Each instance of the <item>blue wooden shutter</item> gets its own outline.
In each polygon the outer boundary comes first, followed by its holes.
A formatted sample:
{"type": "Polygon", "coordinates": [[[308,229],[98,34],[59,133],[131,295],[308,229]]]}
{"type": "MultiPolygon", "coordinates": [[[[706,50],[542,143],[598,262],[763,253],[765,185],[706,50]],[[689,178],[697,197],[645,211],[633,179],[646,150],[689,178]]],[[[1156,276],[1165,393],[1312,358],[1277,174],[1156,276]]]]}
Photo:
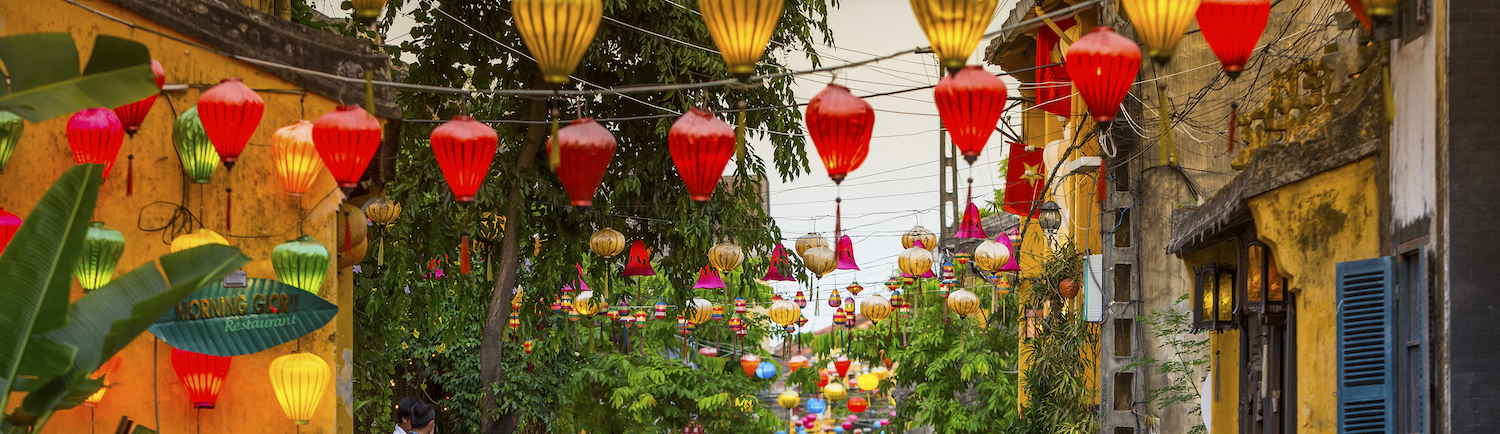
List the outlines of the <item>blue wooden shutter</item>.
{"type": "Polygon", "coordinates": [[[1338,414],[1339,432],[1343,434],[1393,434],[1395,410],[1394,340],[1394,261],[1390,256],[1366,260],[1340,263],[1336,265],[1337,287],[1337,348],[1338,414]]]}

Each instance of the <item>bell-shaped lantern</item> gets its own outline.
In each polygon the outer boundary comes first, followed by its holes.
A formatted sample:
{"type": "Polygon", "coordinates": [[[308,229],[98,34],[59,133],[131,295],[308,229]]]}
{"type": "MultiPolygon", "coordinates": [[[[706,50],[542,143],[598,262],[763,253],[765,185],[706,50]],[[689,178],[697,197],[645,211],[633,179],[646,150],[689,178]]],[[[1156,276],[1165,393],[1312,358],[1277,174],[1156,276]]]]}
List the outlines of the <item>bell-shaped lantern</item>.
{"type": "Polygon", "coordinates": [[[725,284],[713,267],[705,265],[700,272],[700,276],[695,284],[694,289],[703,289],[726,288],[725,284]]]}
{"type": "Polygon", "coordinates": [[[1122,0],[1122,5],[1125,9],[1137,36],[1146,49],[1146,54],[1159,63],[1164,64],[1169,60],[1187,29],[1192,23],[1201,0],[1122,0]]]}
{"type": "Polygon", "coordinates": [[[903,251],[898,258],[898,264],[900,269],[905,273],[914,276],[919,276],[932,273],[931,268],[934,260],[931,252],[926,249],[920,241],[917,242],[919,243],[903,251]]]}
{"type": "Polygon", "coordinates": [[[320,242],[311,236],[305,235],[275,247],[271,255],[272,265],[279,281],[317,295],[329,270],[330,256],[328,249],[320,242]]]}
{"type": "Polygon", "coordinates": [[[835,252],[827,247],[821,246],[811,248],[807,250],[801,255],[805,266],[811,272],[819,277],[825,276],[836,269],[838,264],[835,252]]]}
{"type": "Polygon", "coordinates": [[[194,408],[205,409],[213,409],[224,385],[233,358],[198,353],[174,348],[170,359],[181,384],[188,393],[189,401],[193,403],[194,408]]]}
{"type": "Polygon", "coordinates": [[[383,226],[387,226],[393,223],[399,216],[401,212],[401,205],[387,196],[378,196],[365,204],[363,211],[368,219],[372,222],[383,226]]]}
{"type": "Polygon", "coordinates": [[[795,281],[796,279],[782,270],[789,270],[790,266],[785,249],[782,245],[777,244],[773,250],[770,260],[770,263],[766,273],[762,280],[771,281],[795,281]]]}
{"type": "Polygon", "coordinates": [[[835,84],[831,84],[809,101],[805,115],[806,127],[829,176],[836,184],[841,183],[849,173],[860,167],[868,155],[875,117],[874,111],[870,104],[855,96],[845,87],[835,84]]]}
{"type": "Polygon", "coordinates": [[[225,166],[231,169],[256,130],[264,113],[264,101],[259,95],[236,78],[230,78],[202,93],[196,105],[203,128],[225,166]]]}
{"type": "Polygon", "coordinates": [[[883,297],[878,294],[866,299],[859,304],[860,310],[867,319],[877,324],[890,316],[892,307],[891,303],[883,297]]]}
{"type": "Polygon", "coordinates": [[[728,162],[735,152],[736,145],[734,128],[703,108],[693,108],[677,120],[669,130],[668,137],[669,149],[673,162],[685,184],[692,200],[699,203],[707,202],[711,197],[723,174],[728,162]]]}
{"type": "Polygon", "coordinates": [[[466,205],[474,201],[476,193],[487,176],[498,145],[498,136],[494,129],[467,116],[458,116],[434,129],[430,136],[431,148],[446,180],[460,205],[466,205]]]}
{"type": "Polygon", "coordinates": [[[201,228],[194,232],[178,236],[171,242],[170,247],[171,252],[175,253],[204,245],[213,244],[229,245],[229,242],[224,237],[213,231],[205,228],[201,228]]]}
{"type": "Polygon", "coordinates": [[[573,120],[569,125],[558,130],[556,136],[548,141],[548,155],[558,151],[560,165],[555,169],[573,205],[577,207],[587,207],[592,205],[592,200],[602,180],[606,170],[615,152],[617,144],[615,137],[606,129],[591,118],[573,120]]]}
{"type": "Polygon", "coordinates": [[[121,232],[110,227],[101,222],[93,222],[85,235],[80,256],[74,271],[74,275],[85,290],[95,290],[101,288],[111,280],[117,265],[125,250],[125,239],[121,232]]]}
{"type": "Polygon", "coordinates": [[[811,232],[798,238],[793,246],[799,257],[800,256],[804,256],[807,250],[816,247],[829,247],[828,241],[817,234],[811,232]]]}
{"type": "Polygon", "coordinates": [[[751,76],[767,48],[783,9],[784,0],[698,0],[698,6],[709,32],[726,64],[726,68],[730,74],[743,80],[751,76]]]}
{"type": "MultiPolygon", "coordinates": [[[[841,355],[834,361],[834,366],[836,371],[840,377],[847,377],[849,369],[852,365],[852,361],[847,356],[841,355]]],[[[830,398],[836,400],[839,398],[830,398]]]]}
{"type": "Polygon", "coordinates": [[[304,352],[285,355],[274,359],[269,369],[272,386],[285,415],[299,425],[307,425],[312,418],[317,406],[330,383],[331,375],[329,365],[321,357],[304,352]]]}
{"type": "Polygon", "coordinates": [[[979,269],[991,274],[998,272],[1005,265],[1010,261],[1012,255],[1010,249],[1001,242],[986,239],[979,246],[975,248],[974,257],[974,263],[979,269]]]}
{"type": "MultiPolygon", "coordinates": [[[[852,239],[847,235],[842,235],[839,239],[835,252],[838,262],[837,269],[844,270],[860,270],[853,255],[852,239]]],[[[857,284],[851,286],[856,286],[857,284]]]]}
{"type": "Polygon", "coordinates": [[[627,277],[634,276],[655,276],[656,273],[650,264],[651,254],[642,240],[636,240],[632,245],[628,256],[627,263],[622,275],[627,277]]]}
{"type": "Polygon", "coordinates": [[[173,143],[183,167],[184,174],[196,183],[204,184],[209,182],[220,161],[220,157],[208,137],[199,115],[197,106],[193,106],[178,116],[174,122],[172,134],[173,143]]]}
{"type": "Polygon", "coordinates": [[[623,234],[609,227],[605,227],[593,233],[590,238],[590,249],[594,253],[607,258],[611,258],[624,251],[626,240],[623,234]]]}
{"type": "Polygon", "coordinates": [[[4,252],[6,247],[13,237],[16,232],[23,223],[23,220],[15,214],[6,211],[0,207],[0,255],[4,252]]]}
{"type": "Polygon", "coordinates": [[[708,257],[710,264],[721,272],[727,272],[738,268],[744,262],[744,255],[742,250],[737,244],[727,242],[717,244],[710,248],[708,253],[708,257]]]}
{"type": "MultiPolygon", "coordinates": [[[[124,131],[133,138],[159,95],[153,94],[141,100],[114,108],[113,111],[121,121],[124,131]]],[[[150,63],[153,74],[153,78],[159,90],[165,85],[164,67],[153,58],[150,63]]]]}
{"type": "Polygon", "coordinates": [[[1205,39],[1220,61],[1222,69],[1232,79],[1239,76],[1256,46],[1267,24],[1271,7],[1269,0],[1203,0],[1196,13],[1199,26],[1205,39]]]}
{"type": "Polygon", "coordinates": [[[914,15],[927,37],[933,51],[945,69],[953,71],[963,68],[969,58],[996,14],[998,0],[947,0],[943,1],[921,0],[911,0],[911,5],[914,15]]]}
{"type": "Polygon", "coordinates": [[[109,389],[113,386],[118,383],[118,373],[123,363],[123,359],[122,355],[118,353],[104,363],[89,376],[90,379],[103,381],[104,386],[86,398],[83,405],[87,407],[96,407],[102,400],[109,389]]]}
{"type": "Polygon", "coordinates": [[[323,172],[324,166],[313,140],[313,131],[314,125],[311,121],[301,120],[296,123],[276,130],[272,136],[271,145],[274,163],[284,191],[290,195],[299,197],[308,190],[319,174],[323,172]]]}
{"type": "Polygon", "coordinates": [[[962,216],[960,226],[954,238],[984,239],[988,238],[982,226],[981,216],[978,208],[971,200],[968,204],[964,213],[962,216]]]}
{"type": "Polygon", "coordinates": [[[569,77],[589,47],[601,22],[603,14],[602,0],[513,0],[510,5],[515,25],[528,49],[539,65],[545,81],[553,83],[564,84],[569,82],[569,77]]]}
{"type": "Polygon", "coordinates": [[[901,241],[904,249],[908,249],[920,243],[929,251],[935,250],[937,243],[937,236],[932,232],[921,225],[917,225],[903,234],[901,241]]]}
{"type": "Polygon", "coordinates": [[[1106,123],[1114,119],[1119,107],[1140,69],[1141,52],[1134,42],[1116,33],[1110,27],[1097,27],[1090,33],[1077,41],[1068,48],[1065,61],[1069,73],[1095,122],[1106,123]]]}
{"type": "Polygon", "coordinates": [[[101,164],[105,167],[103,175],[107,178],[117,157],[124,139],[122,125],[119,119],[112,111],[102,108],[91,108],[77,112],[70,119],[66,128],[66,137],[77,164],[101,164]]]}
{"type": "Polygon", "coordinates": [[[378,149],[382,138],[382,130],[379,121],[359,106],[340,106],[334,111],[321,116],[313,125],[313,141],[322,160],[342,188],[348,189],[355,188],[378,149]]]}
{"type": "Polygon", "coordinates": [[[952,141],[967,162],[972,165],[986,146],[1000,119],[1007,101],[1007,89],[1003,81],[996,76],[987,72],[980,65],[966,66],[955,73],[942,77],[934,90],[934,98],[944,127],[950,135],[952,141]]]}
{"type": "Polygon", "coordinates": [[[351,4],[354,10],[354,17],[363,25],[368,27],[373,26],[383,13],[388,0],[351,0],[351,4]]]}
{"type": "Polygon", "coordinates": [[[8,111],[0,111],[0,173],[3,173],[5,166],[12,155],[24,131],[25,122],[22,118],[8,111]]]}
{"type": "Polygon", "coordinates": [[[1019,239],[1019,229],[1010,236],[1004,235],[997,237],[996,241],[1006,247],[1006,251],[1009,257],[1008,260],[998,271],[1021,271],[1018,261],[1019,255],[1018,253],[1020,244],[1015,241],[1019,239]]]}
{"type": "Polygon", "coordinates": [[[965,289],[959,289],[948,295],[946,303],[948,309],[961,317],[966,318],[979,311],[980,306],[980,301],[976,294],[965,289]]]}

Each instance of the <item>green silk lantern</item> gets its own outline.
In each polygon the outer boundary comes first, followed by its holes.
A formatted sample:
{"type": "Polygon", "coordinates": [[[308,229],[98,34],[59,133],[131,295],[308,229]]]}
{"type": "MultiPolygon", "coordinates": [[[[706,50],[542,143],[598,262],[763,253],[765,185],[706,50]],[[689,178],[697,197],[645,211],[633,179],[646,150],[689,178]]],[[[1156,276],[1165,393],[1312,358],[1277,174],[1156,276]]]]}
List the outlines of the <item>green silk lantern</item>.
{"type": "Polygon", "coordinates": [[[314,294],[318,294],[330,264],[330,255],[328,250],[321,242],[310,236],[305,235],[294,240],[289,241],[274,248],[271,256],[273,268],[280,282],[305,290],[314,294]]]}
{"type": "Polygon", "coordinates": [[[74,271],[74,275],[85,290],[96,290],[110,282],[117,265],[123,254],[125,246],[125,240],[121,232],[110,227],[101,222],[93,222],[86,234],[83,243],[83,249],[74,271]]]}
{"type": "Polygon", "coordinates": [[[24,130],[24,120],[20,117],[8,111],[0,111],[0,171],[2,173],[17,144],[24,130]]]}
{"type": "Polygon", "coordinates": [[[184,170],[185,174],[195,182],[201,184],[208,183],[219,163],[219,155],[210,141],[201,122],[195,105],[177,117],[174,123],[172,138],[184,170]]]}

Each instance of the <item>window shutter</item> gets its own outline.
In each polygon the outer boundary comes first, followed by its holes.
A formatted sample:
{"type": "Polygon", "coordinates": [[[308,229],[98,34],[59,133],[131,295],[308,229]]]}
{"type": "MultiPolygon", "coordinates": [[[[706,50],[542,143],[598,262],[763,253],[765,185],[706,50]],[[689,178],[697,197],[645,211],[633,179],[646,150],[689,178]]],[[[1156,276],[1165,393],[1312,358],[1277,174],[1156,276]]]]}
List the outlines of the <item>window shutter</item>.
{"type": "Polygon", "coordinates": [[[1393,305],[1394,261],[1390,256],[1366,260],[1340,263],[1336,265],[1337,285],[1337,346],[1338,414],[1339,432],[1343,434],[1394,434],[1395,397],[1394,352],[1393,339],[1395,322],[1393,305]]]}
{"type": "Polygon", "coordinates": [[[1085,275],[1083,279],[1084,312],[1086,321],[1097,322],[1102,321],[1104,308],[1103,269],[1103,254],[1084,256],[1084,271],[1085,275]]]}

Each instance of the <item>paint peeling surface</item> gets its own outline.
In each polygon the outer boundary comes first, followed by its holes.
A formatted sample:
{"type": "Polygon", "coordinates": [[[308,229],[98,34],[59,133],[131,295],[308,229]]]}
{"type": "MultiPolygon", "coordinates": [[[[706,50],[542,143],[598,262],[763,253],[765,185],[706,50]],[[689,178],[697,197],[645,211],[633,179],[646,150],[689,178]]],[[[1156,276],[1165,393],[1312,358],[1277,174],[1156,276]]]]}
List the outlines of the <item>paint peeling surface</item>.
{"type": "Polygon", "coordinates": [[[1392,207],[1392,223],[1398,228],[1426,221],[1434,213],[1436,190],[1436,81],[1435,72],[1436,54],[1430,35],[1408,41],[1393,41],[1391,53],[1392,97],[1398,102],[1391,130],[1390,190],[1392,207]]]}

